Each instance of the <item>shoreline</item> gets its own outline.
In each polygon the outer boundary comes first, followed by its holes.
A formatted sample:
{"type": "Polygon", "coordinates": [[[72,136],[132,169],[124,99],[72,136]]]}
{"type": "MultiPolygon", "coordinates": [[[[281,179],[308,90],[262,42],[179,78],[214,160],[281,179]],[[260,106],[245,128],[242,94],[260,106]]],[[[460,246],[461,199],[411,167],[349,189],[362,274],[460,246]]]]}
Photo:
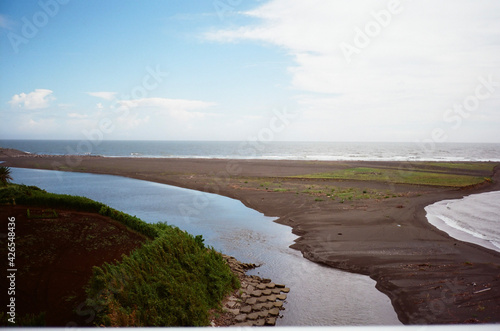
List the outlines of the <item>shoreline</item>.
{"type": "MultiPolygon", "coordinates": [[[[432,209],[443,205],[449,208],[448,205],[458,203],[465,203],[465,201],[474,197],[479,194],[469,194],[460,199],[444,200],[425,207],[426,212],[426,216],[430,224],[445,232],[450,236],[458,240],[475,244],[491,250],[493,251],[500,252],[500,246],[485,238],[484,235],[477,233],[459,226],[455,224],[454,220],[449,218],[443,214],[434,213],[432,209]]],[[[500,193],[500,191],[493,191],[489,192],[479,193],[480,194],[485,194],[500,193]]]]}
{"type": "MultiPolygon", "coordinates": [[[[270,156],[255,157],[251,156],[247,157],[227,157],[215,155],[213,156],[182,156],[178,155],[172,156],[142,155],[112,155],[90,154],[79,154],[75,155],[69,154],[38,154],[10,149],[4,149],[0,147],[0,149],[6,150],[10,150],[23,153],[14,157],[22,157],[43,158],[47,157],[56,158],[66,158],[70,157],[81,158],[95,158],[118,159],[139,159],[180,160],[209,160],[232,161],[279,161],[318,162],[380,162],[417,163],[421,162],[440,163],[499,163],[500,159],[483,159],[465,160],[462,158],[450,158],[446,159],[438,158],[425,158],[411,159],[402,157],[385,159],[381,158],[345,158],[341,157],[337,158],[330,158],[315,156],[310,156],[299,158],[292,157],[288,158],[280,157],[268,157],[270,156]]],[[[4,154],[0,153],[0,157],[5,156],[13,156],[15,155],[4,154]]]]}
{"type": "Polygon", "coordinates": [[[309,260],[343,270],[368,275],[377,282],[377,289],[389,296],[400,321],[406,324],[423,324],[481,322],[500,322],[500,316],[495,299],[498,295],[500,281],[497,276],[500,262],[500,254],[475,245],[455,240],[429,223],[426,218],[424,207],[438,201],[459,198],[470,194],[498,190],[500,173],[496,171],[493,183],[463,189],[345,180],[296,179],[292,176],[354,166],[369,166],[400,167],[405,162],[362,162],[267,160],[187,159],[114,158],[81,157],[76,165],[61,164],[61,157],[47,156],[2,156],[5,166],[111,174],[156,182],[223,195],[240,200],[248,207],[277,218],[277,222],[292,227],[292,232],[300,237],[291,247],[300,251],[309,260]],[[258,186],[261,181],[270,186],[280,182],[289,185],[352,187],[368,190],[390,190],[398,195],[388,199],[354,200],[344,204],[337,201],[323,200],[324,195],[303,194],[258,186]],[[476,294],[482,284],[490,284],[493,290],[476,294]]]}
{"type": "Polygon", "coordinates": [[[56,140],[4,139],[0,142],[12,149],[20,150],[27,154],[65,157],[69,155],[78,155],[83,157],[154,158],[218,159],[261,160],[330,161],[347,161],[351,162],[364,161],[403,162],[500,162],[500,143],[440,143],[431,146],[430,151],[426,146],[422,145],[415,149],[415,143],[409,142],[362,142],[292,141],[254,142],[248,141],[203,141],[189,140],[181,141],[147,140],[125,140],[82,141],[78,139],[56,140]],[[190,150],[203,146],[203,152],[190,150]],[[470,151],[464,151],[463,146],[469,147],[470,151]],[[439,150],[436,155],[434,147],[437,146],[439,150]],[[481,153],[473,153],[478,147],[481,153]],[[379,153],[373,154],[374,147],[379,153]],[[288,149],[299,146],[297,150],[288,149]],[[489,158],[482,157],[489,154],[489,158]],[[266,149],[262,148],[265,143],[266,149]]]}

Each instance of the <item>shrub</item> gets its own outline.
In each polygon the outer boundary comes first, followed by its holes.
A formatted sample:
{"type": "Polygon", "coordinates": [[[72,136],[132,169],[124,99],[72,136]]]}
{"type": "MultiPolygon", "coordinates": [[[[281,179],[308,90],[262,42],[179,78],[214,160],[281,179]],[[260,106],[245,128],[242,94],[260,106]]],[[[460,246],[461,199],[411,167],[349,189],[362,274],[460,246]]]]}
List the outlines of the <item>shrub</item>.
{"type": "Polygon", "coordinates": [[[239,286],[238,280],[232,273],[220,254],[214,250],[205,248],[201,236],[194,237],[175,227],[163,228],[158,238],[145,244],[128,256],[124,256],[121,262],[113,264],[105,264],[101,267],[94,267],[93,274],[87,289],[87,305],[92,306],[103,307],[97,314],[96,325],[117,326],[200,326],[208,324],[208,310],[219,306],[222,299],[228,291],[239,286]]]}

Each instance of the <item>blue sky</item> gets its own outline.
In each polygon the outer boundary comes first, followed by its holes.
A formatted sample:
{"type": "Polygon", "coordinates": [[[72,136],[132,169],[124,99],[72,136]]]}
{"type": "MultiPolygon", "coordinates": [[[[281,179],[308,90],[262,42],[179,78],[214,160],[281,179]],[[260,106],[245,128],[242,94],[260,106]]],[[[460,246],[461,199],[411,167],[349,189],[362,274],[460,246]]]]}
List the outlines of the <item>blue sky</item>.
{"type": "Polygon", "coordinates": [[[427,1],[391,0],[385,1],[293,0],[121,1],[65,0],[17,1],[5,0],[0,5],[0,139],[129,139],[182,140],[244,140],[257,138],[280,140],[449,142],[500,142],[500,2],[463,0],[427,1]],[[278,114],[293,114],[277,131],[273,123],[278,114]]]}

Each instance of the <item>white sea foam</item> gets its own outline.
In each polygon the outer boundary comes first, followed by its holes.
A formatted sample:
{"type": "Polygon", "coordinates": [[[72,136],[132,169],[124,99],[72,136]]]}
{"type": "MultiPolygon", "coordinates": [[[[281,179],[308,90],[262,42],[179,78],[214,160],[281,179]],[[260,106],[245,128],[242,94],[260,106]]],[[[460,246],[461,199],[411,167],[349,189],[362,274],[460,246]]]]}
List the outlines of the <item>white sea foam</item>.
{"type": "Polygon", "coordinates": [[[427,218],[430,223],[439,229],[449,234],[450,236],[462,241],[471,242],[493,250],[500,251],[500,191],[495,191],[486,193],[469,195],[461,199],[453,200],[446,200],[435,203],[426,207],[427,218]]]}
{"type": "Polygon", "coordinates": [[[414,143],[336,142],[286,142],[210,141],[111,141],[107,140],[93,144],[89,142],[73,140],[0,140],[0,147],[4,147],[27,151],[36,154],[62,155],[69,154],[82,154],[89,153],[106,157],[137,157],[160,158],[194,158],[247,159],[296,160],[353,161],[448,161],[454,162],[471,161],[500,161],[500,144],[475,144],[451,143],[435,144],[434,148],[426,149],[414,143]]]}

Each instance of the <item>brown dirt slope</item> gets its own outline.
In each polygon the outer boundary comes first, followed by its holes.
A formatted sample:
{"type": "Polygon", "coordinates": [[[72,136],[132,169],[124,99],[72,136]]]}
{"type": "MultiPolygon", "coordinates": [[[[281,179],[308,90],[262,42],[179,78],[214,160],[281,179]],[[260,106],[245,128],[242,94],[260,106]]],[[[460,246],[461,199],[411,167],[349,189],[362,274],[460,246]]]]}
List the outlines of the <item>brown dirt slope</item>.
{"type": "MultiPolygon", "coordinates": [[[[31,215],[42,215],[42,209],[22,206],[0,206],[0,228],[7,229],[8,217],[15,217],[16,266],[17,270],[15,299],[17,318],[24,315],[46,312],[46,326],[92,326],[94,311],[85,304],[85,294],[84,287],[90,278],[93,266],[99,266],[103,263],[121,259],[122,254],[128,254],[143,243],[146,239],[143,235],[137,234],[114,220],[95,214],[60,210],[56,210],[57,218],[27,218],[27,208],[31,215]]],[[[1,243],[2,256],[6,256],[6,236],[2,236],[1,243]]]]}

